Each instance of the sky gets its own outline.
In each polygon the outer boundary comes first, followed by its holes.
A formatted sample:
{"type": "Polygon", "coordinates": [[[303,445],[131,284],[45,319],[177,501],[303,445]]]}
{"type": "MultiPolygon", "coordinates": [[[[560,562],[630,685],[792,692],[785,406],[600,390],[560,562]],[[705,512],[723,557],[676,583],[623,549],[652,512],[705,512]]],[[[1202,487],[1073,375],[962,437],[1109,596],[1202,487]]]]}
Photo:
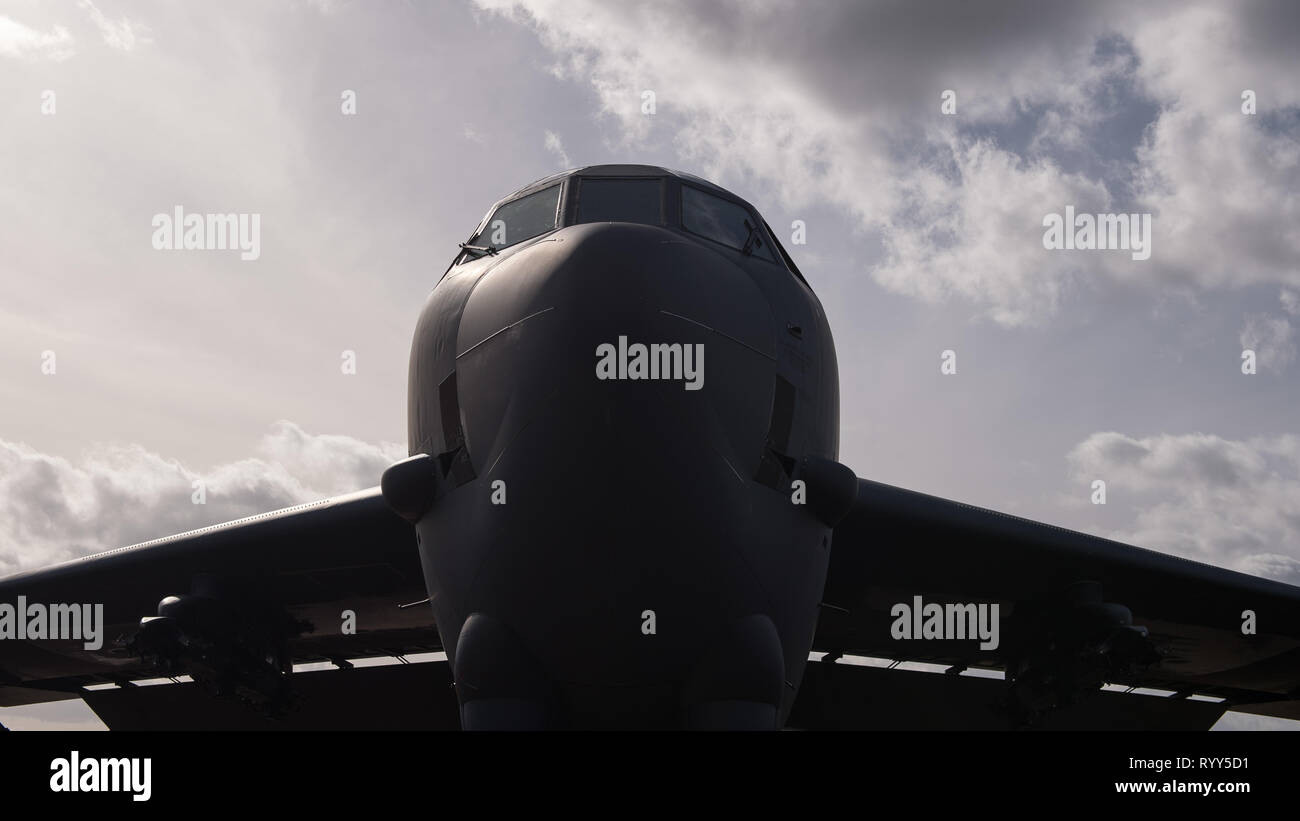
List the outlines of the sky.
{"type": "Polygon", "coordinates": [[[492,202],[526,183],[567,167],[610,162],[658,164],[701,175],[750,200],[777,232],[825,306],[839,350],[842,460],[860,476],[1300,584],[1300,6],[1288,2],[906,3],[703,2],[613,3],[588,0],[224,3],[0,0],[0,575],[375,484],[385,466],[405,455],[406,362],[418,307],[492,202]],[[1044,218],[1070,207],[1081,214],[1150,214],[1149,252],[1044,248],[1044,218]],[[183,212],[260,214],[259,251],[157,249],[155,217],[183,212]],[[941,373],[944,351],[955,354],[956,373],[941,373]],[[1106,504],[1093,503],[1095,481],[1105,481],[1106,504]],[[1243,373],[1244,350],[1254,351],[1255,373],[1243,373]]]}

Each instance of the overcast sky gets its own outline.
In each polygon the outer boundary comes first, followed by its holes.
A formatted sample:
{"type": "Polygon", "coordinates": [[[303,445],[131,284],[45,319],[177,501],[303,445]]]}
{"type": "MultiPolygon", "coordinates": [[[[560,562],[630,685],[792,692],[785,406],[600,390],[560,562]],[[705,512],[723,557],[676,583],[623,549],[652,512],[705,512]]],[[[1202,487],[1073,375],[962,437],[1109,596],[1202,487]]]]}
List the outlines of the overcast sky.
{"type": "Polygon", "coordinates": [[[777,231],[827,308],[840,356],[842,460],[863,476],[1300,584],[1300,8],[1293,3],[928,3],[687,2],[618,4],[590,1],[200,3],[2,0],[0,17],[0,574],[376,484],[383,467],[405,454],[405,382],[410,335],[423,298],[494,199],[560,168],[606,162],[656,163],[702,175],[751,200],[777,231]],[[1043,217],[1070,206],[1081,212],[1151,214],[1151,253],[1044,249],[1043,217]],[[260,213],[260,253],[155,250],[153,218],[179,206],[187,213],[260,213]],[[956,352],[957,374],[940,373],[942,351],[956,352]],[[1242,374],[1243,349],[1256,351],[1257,374],[1242,374]],[[193,481],[206,483],[207,505],[191,504],[193,481]],[[1091,503],[1095,479],[1107,482],[1107,504],[1091,503]],[[806,245],[790,236],[794,220],[806,224],[806,245]],[[345,351],[355,352],[356,374],[340,368],[345,351]],[[950,89],[956,113],[940,109],[950,89]]]}

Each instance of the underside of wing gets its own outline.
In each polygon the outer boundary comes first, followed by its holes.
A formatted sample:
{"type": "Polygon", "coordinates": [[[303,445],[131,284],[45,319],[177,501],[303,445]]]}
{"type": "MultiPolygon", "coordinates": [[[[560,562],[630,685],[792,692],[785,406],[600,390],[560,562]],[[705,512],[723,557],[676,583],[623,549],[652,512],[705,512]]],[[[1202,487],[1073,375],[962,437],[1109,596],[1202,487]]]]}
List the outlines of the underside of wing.
{"type": "Polygon", "coordinates": [[[967,671],[918,670],[887,667],[883,661],[845,658],[835,663],[810,662],[787,726],[802,729],[875,730],[967,730],[980,731],[1016,729],[1065,730],[1208,730],[1220,719],[1226,708],[1225,702],[1195,698],[1170,698],[1166,695],[1106,689],[1042,713],[1032,725],[1011,725],[1008,720],[1005,682],[999,677],[982,677],[967,671]]]}
{"type": "MultiPolygon", "coordinates": [[[[277,712],[292,689],[286,685],[295,663],[331,660],[346,668],[348,659],[437,651],[440,644],[425,591],[413,528],[387,508],[377,488],[136,545],[0,580],[0,607],[8,606],[14,620],[0,646],[0,707],[71,698],[86,698],[90,704],[110,702],[109,695],[90,695],[111,684],[132,688],[132,681],[160,676],[191,676],[201,689],[277,712]]],[[[140,692],[119,702],[159,697],[167,687],[135,687],[140,692]]]]}
{"type": "Polygon", "coordinates": [[[277,713],[253,710],[233,699],[215,698],[201,684],[190,682],[97,689],[81,694],[89,706],[110,730],[178,731],[449,730],[460,730],[459,708],[446,659],[429,661],[302,671],[294,673],[292,703],[277,713]]]}
{"type": "MultiPolygon", "coordinates": [[[[951,675],[924,687],[962,688],[1010,726],[1048,726],[1067,710],[1079,711],[1108,685],[1158,692],[1173,705],[1208,699],[1224,708],[1278,716],[1293,715],[1300,692],[1300,588],[866,480],[859,480],[856,500],[848,516],[836,527],[823,611],[813,646],[833,660],[844,654],[944,666],[951,675]],[[998,682],[961,674],[970,669],[1001,673],[998,682]]],[[[879,679],[878,673],[836,673],[840,695],[857,687],[846,679],[879,679]]],[[[1138,718],[1136,726],[1166,726],[1165,709],[1143,704],[1150,721],[1138,718]]],[[[955,713],[949,726],[980,726],[980,719],[961,720],[955,713]]],[[[1187,726],[1196,726],[1208,709],[1194,707],[1187,726]]],[[[821,723],[834,723],[834,713],[822,708],[821,723]]],[[[819,684],[815,668],[808,703],[819,684]]],[[[1081,723],[1100,727],[1095,716],[1081,723]]],[[[860,699],[879,697],[863,689],[860,699]]]]}

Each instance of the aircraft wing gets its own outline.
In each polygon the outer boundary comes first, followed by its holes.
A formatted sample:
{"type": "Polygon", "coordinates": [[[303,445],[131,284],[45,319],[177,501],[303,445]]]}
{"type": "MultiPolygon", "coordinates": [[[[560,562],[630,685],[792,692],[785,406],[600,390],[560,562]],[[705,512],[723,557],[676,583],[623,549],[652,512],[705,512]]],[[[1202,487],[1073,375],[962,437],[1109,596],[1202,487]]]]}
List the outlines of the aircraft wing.
{"type": "Polygon", "coordinates": [[[1141,697],[1143,709],[1117,722],[1119,726],[1209,726],[1225,708],[1300,719],[1300,588],[972,506],[860,479],[851,512],[835,527],[830,568],[814,649],[832,661],[843,655],[887,660],[870,665],[812,664],[791,720],[806,726],[896,726],[882,709],[870,709],[869,700],[897,715],[909,698],[924,699],[932,708],[959,693],[969,701],[958,714],[948,702],[927,726],[1034,726],[1117,726],[1096,713],[1098,704],[1119,704],[1112,691],[1093,697],[1104,684],[1164,691],[1163,696],[1121,696],[1129,704],[1141,697]],[[880,676],[881,663],[924,662],[946,666],[948,675],[905,674],[913,683],[889,693],[865,689],[880,676]],[[981,629],[973,605],[997,605],[997,642],[970,637],[981,629]],[[1195,719],[1159,721],[1176,704],[1195,719]],[[1005,681],[991,681],[979,668],[1004,672],[1005,681]]]}
{"type": "Polygon", "coordinates": [[[386,507],[378,487],[115,550],[0,580],[0,605],[46,608],[63,605],[62,624],[71,625],[68,605],[103,605],[101,647],[87,647],[96,641],[31,639],[41,628],[30,618],[23,623],[28,637],[0,640],[0,707],[86,696],[110,681],[130,688],[130,681],[157,675],[158,665],[183,660],[207,672],[210,687],[252,701],[273,702],[286,669],[298,662],[347,659],[368,656],[395,656],[439,650],[440,644],[425,590],[413,528],[386,507]],[[161,599],[177,596],[161,609],[167,617],[153,620],[148,631],[140,629],[142,618],[159,616],[161,599]]]}
{"type": "MultiPolygon", "coordinates": [[[[855,502],[835,533],[823,612],[813,644],[819,653],[944,664],[954,675],[889,670],[862,664],[810,662],[789,723],[798,727],[1000,727],[1030,724],[1048,727],[1209,727],[1226,708],[1300,719],[1300,589],[1138,548],[860,479],[855,502]],[[985,649],[973,639],[892,638],[899,604],[998,604],[998,646],[985,649]],[[1165,690],[1164,697],[1095,692],[1101,683],[1165,690]],[[970,675],[981,668],[1006,672],[1006,681],[970,675]]],[[[83,697],[112,728],[456,727],[457,713],[446,662],[350,670],[345,658],[406,655],[440,648],[427,602],[413,531],[373,489],[133,546],[0,580],[0,603],[103,604],[103,647],[87,649],[83,640],[0,640],[0,706],[83,697]],[[168,650],[186,653],[232,694],[256,702],[274,696],[274,671],[297,662],[332,660],[346,669],[300,673],[294,679],[307,704],[270,725],[233,699],[214,699],[196,683],[142,688],[130,682],[155,675],[168,650]],[[142,647],[140,622],[175,595],[155,641],[142,647]],[[275,657],[259,668],[257,655],[275,657]]]]}

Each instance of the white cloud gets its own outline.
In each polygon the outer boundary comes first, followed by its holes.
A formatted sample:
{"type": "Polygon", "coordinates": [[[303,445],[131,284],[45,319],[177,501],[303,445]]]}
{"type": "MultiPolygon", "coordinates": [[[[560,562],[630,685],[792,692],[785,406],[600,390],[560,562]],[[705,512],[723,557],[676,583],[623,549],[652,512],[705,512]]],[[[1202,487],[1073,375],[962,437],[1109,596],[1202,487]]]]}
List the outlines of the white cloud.
{"type": "Polygon", "coordinates": [[[347,0],[307,0],[307,5],[311,7],[321,14],[328,16],[338,13],[347,3],[347,0]]]}
{"type": "Polygon", "coordinates": [[[45,58],[56,62],[68,59],[74,55],[73,40],[72,36],[64,26],[55,25],[49,33],[43,33],[25,25],[9,17],[0,15],[0,56],[29,60],[45,58]]]}
{"type": "Polygon", "coordinates": [[[1280,292],[1280,299],[1283,309],[1289,314],[1293,316],[1300,316],[1300,292],[1293,291],[1285,288],[1280,292]]]}
{"type": "Polygon", "coordinates": [[[123,51],[131,51],[137,44],[150,43],[148,27],[123,17],[116,21],[111,20],[89,0],[80,0],[79,5],[88,15],[100,33],[104,42],[111,47],[123,51]]]}
{"type": "Polygon", "coordinates": [[[260,440],[255,456],[202,469],[188,467],[137,445],[101,445],[72,460],[44,454],[24,444],[0,440],[0,576],[109,549],[377,485],[384,468],[407,455],[403,446],[391,443],[370,444],[347,436],[309,434],[291,422],[280,421],[260,440]],[[207,504],[193,504],[194,481],[204,482],[207,504]]]}
{"type": "Polygon", "coordinates": [[[899,208],[887,219],[884,240],[887,258],[875,271],[876,280],[891,290],[934,302],[954,294],[985,304],[993,320],[1012,326],[1031,322],[1045,314],[1054,313],[1064,294],[1085,271],[1077,254],[1044,250],[1042,217],[1049,212],[1060,213],[1070,204],[1080,212],[1101,213],[1111,201],[1105,186],[1041,160],[1028,162],[985,141],[961,142],[954,140],[951,146],[956,178],[934,168],[917,168],[900,188],[899,208]]]}
{"type": "Polygon", "coordinates": [[[1058,311],[1063,294],[1078,284],[1101,288],[1118,281],[1206,289],[1273,281],[1300,284],[1300,145],[1291,134],[1273,133],[1238,110],[1243,81],[1260,92],[1263,110],[1297,105],[1295,49],[1267,37],[1278,9],[1263,8],[1255,16],[1197,3],[1137,8],[1118,3],[1095,15],[1059,6],[980,5],[978,14],[959,4],[934,9],[933,19],[901,8],[848,3],[819,5],[815,16],[801,3],[775,1],[742,8],[689,3],[626,7],[585,0],[478,0],[478,4],[531,27],[556,58],[555,73],[589,83],[628,147],[640,146],[658,127],[673,129],[676,151],[703,174],[725,183],[738,179],[770,190],[787,210],[822,202],[840,209],[862,228],[879,234],[886,254],[872,275],[890,290],[933,301],[960,296],[1003,325],[1044,323],[1058,311]],[[1131,197],[1116,208],[1153,212],[1154,250],[1148,262],[1103,252],[1042,252],[1041,218],[1087,199],[1106,207],[1131,186],[1131,197]],[[1145,137],[1128,146],[1096,132],[1111,117],[1121,88],[1155,106],[1145,137]],[[1031,139],[1019,150],[971,131],[971,126],[1029,127],[1031,139]],[[939,92],[947,87],[958,91],[958,118],[939,116],[939,92]],[[653,118],[640,113],[641,91],[655,90],[658,112],[653,118]],[[1065,164],[1069,153],[1083,154],[1089,162],[1065,164]],[[1103,49],[1118,37],[1130,48],[1103,49]]]}
{"type": "Polygon", "coordinates": [[[1208,111],[1174,100],[1151,127],[1139,151],[1138,194],[1145,209],[1153,212],[1154,252],[1165,281],[1181,281],[1207,289],[1276,282],[1300,285],[1300,269],[1295,266],[1300,250],[1300,144],[1293,135],[1266,133],[1255,120],[1242,115],[1228,98],[1220,111],[1208,111]]]}
{"type": "Polygon", "coordinates": [[[545,133],[545,145],[546,149],[555,155],[559,161],[561,168],[566,170],[573,167],[565,150],[561,139],[558,133],[548,130],[545,133]]]}
{"type": "Polygon", "coordinates": [[[1111,536],[1121,541],[1295,584],[1300,583],[1300,435],[1288,434],[1235,441],[1207,434],[1161,435],[1137,438],[1114,432],[1098,432],[1076,445],[1066,457],[1077,477],[1106,480],[1109,504],[1134,505],[1134,521],[1111,536]]]}
{"type": "Polygon", "coordinates": [[[1297,349],[1294,339],[1294,328],[1286,317],[1270,316],[1263,314],[1250,314],[1245,319],[1245,324],[1240,333],[1240,343],[1244,349],[1250,349],[1256,352],[1259,368],[1282,372],[1296,359],[1297,349]]]}

